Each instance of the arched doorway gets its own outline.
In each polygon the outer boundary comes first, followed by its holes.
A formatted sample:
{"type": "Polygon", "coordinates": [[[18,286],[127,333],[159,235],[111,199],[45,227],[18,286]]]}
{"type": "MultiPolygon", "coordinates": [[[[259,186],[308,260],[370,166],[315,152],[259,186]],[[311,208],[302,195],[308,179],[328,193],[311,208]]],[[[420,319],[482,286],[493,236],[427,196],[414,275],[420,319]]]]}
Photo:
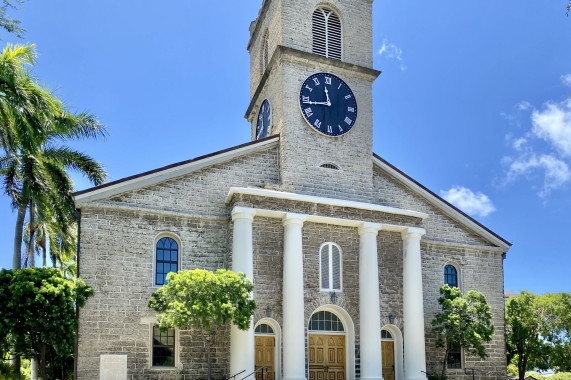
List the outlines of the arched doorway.
{"type": "Polygon", "coordinates": [[[394,353],[395,349],[394,344],[394,339],[391,333],[387,330],[383,329],[381,332],[382,368],[382,372],[384,380],[395,380],[395,357],[394,353]]]}
{"type": "Polygon", "coordinates": [[[342,321],[337,315],[330,311],[326,310],[322,310],[314,313],[310,319],[308,327],[308,364],[309,380],[345,380],[347,371],[347,357],[346,330],[342,321]]]}
{"type": "MultiPolygon", "coordinates": [[[[266,367],[268,371],[264,371],[263,380],[276,380],[279,378],[278,373],[279,364],[278,360],[279,344],[278,340],[279,336],[279,327],[276,322],[270,319],[262,319],[256,326],[254,331],[255,337],[255,364],[256,370],[262,367],[266,367]]],[[[256,380],[262,380],[262,371],[256,373],[256,380]]]]}
{"type": "Polygon", "coordinates": [[[403,371],[403,340],[401,331],[395,325],[387,325],[382,328],[381,333],[382,368],[382,373],[384,380],[404,380],[403,371]]]}

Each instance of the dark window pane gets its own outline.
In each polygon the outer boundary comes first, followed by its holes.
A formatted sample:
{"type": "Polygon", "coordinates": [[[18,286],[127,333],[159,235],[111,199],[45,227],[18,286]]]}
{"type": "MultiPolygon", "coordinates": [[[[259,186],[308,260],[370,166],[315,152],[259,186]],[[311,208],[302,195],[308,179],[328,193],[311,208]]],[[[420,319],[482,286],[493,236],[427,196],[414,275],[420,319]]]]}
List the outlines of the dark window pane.
{"type": "Polygon", "coordinates": [[[153,326],[153,349],[152,366],[174,366],[175,337],[175,333],[174,329],[169,329],[165,331],[161,331],[157,326],[153,326]]]}
{"type": "Polygon", "coordinates": [[[326,311],[322,311],[316,313],[311,317],[309,325],[309,330],[316,331],[345,331],[342,323],[336,315],[330,312],[326,311]]]}
{"type": "Polygon", "coordinates": [[[449,285],[451,287],[458,287],[458,279],[457,272],[456,268],[452,265],[447,265],[445,266],[444,275],[444,283],[449,285]]]}
{"type": "Polygon", "coordinates": [[[155,276],[157,285],[162,285],[166,283],[166,275],[170,272],[178,272],[178,244],[171,238],[162,238],[157,242],[156,249],[156,271],[155,276]]]}
{"type": "Polygon", "coordinates": [[[450,369],[460,369],[462,368],[461,363],[461,352],[457,351],[451,351],[453,352],[449,352],[447,360],[447,368],[450,369]]]}

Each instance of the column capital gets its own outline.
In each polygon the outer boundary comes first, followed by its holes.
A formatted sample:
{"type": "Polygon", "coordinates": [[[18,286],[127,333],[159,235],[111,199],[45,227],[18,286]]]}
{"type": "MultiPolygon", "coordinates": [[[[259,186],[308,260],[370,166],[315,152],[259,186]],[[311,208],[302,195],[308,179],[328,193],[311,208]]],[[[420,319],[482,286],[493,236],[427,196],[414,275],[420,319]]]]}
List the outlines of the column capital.
{"type": "Polygon", "coordinates": [[[232,221],[234,221],[240,219],[244,219],[248,220],[253,221],[254,217],[256,213],[256,210],[252,208],[236,206],[237,207],[234,207],[231,214],[232,216],[232,221]]]}
{"type": "Polygon", "coordinates": [[[282,220],[284,227],[290,225],[297,225],[301,227],[303,227],[303,225],[306,219],[307,219],[307,215],[303,214],[291,213],[286,213],[282,219],[282,220]]]}
{"type": "Polygon", "coordinates": [[[401,232],[402,239],[404,240],[415,239],[419,240],[423,237],[422,236],[426,234],[426,230],[423,228],[412,227],[408,227],[401,232]]]}
{"type": "Polygon", "coordinates": [[[382,225],[377,223],[363,222],[360,226],[359,224],[358,231],[359,235],[373,234],[376,235],[378,234],[378,231],[382,229],[382,225]]]}

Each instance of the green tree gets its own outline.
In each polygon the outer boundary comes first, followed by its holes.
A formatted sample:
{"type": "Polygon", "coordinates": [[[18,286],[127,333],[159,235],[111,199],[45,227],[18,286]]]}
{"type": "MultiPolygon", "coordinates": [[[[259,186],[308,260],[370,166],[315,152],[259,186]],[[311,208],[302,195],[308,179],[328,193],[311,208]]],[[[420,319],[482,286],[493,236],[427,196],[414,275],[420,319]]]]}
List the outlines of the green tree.
{"type": "Polygon", "coordinates": [[[13,10],[17,9],[14,3],[22,3],[22,0],[13,0],[15,1],[7,0],[2,0],[2,4],[0,6],[0,27],[7,31],[16,35],[17,37],[22,38],[24,31],[20,26],[20,21],[16,19],[8,17],[8,11],[9,9],[13,10]]]}
{"type": "Polygon", "coordinates": [[[571,371],[571,341],[570,337],[571,325],[571,293],[548,293],[536,296],[537,305],[535,309],[545,310],[545,317],[541,331],[541,334],[550,348],[549,357],[549,366],[559,371],[571,371]]]}
{"type": "Polygon", "coordinates": [[[547,316],[547,308],[542,305],[534,294],[526,291],[521,291],[520,295],[513,296],[508,299],[506,303],[505,319],[506,321],[506,335],[507,357],[509,363],[513,362],[517,366],[519,377],[524,379],[526,370],[529,368],[547,369],[547,360],[550,348],[542,335],[545,330],[545,323],[547,316]]]}
{"type": "MultiPolygon", "coordinates": [[[[54,227],[52,231],[66,232],[75,221],[73,216],[74,206],[72,197],[73,185],[66,171],[73,170],[83,174],[95,185],[101,184],[106,178],[106,173],[100,165],[90,157],[61,144],[65,141],[84,138],[97,138],[105,135],[105,129],[96,121],[95,116],[87,113],[74,114],[69,112],[65,106],[48,91],[39,86],[34,78],[29,75],[28,67],[34,64],[35,50],[33,45],[13,47],[9,45],[4,49],[0,62],[0,138],[4,152],[0,159],[0,174],[3,178],[4,191],[11,197],[13,208],[18,211],[14,237],[13,268],[20,268],[25,215],[29,210],[29,235],[26,256],[29,260],[34,252],[35,232],[43,224],[54,227]]],[[[64,240],[69,240],[69,236],[60,236],[64,240]]]]}
{"type": "Polygon", "coordinates": [[[458,288],[445,284],[440,290],[441,295],[438,301],[443,311],[437,314],[432,321],[433,331],[438,335],[437,347],[445,349],[441,378],[444,379],[446,371],[449,352],[455,348],[462,348],[471,354],[476,354],[484,360],[487,356],[483,343],[491,341],[494,331],[492,320],[491,309],[482,293],[472,290],[463,295],[458,288]]]}
{"type": "Polygon", "coordinates": [[[225,325],[231,322],[240,329],[247,330],[256,307],[255,301],[250,298],[253,287],[251,282],[244,274],[220,269],[215,273],[206,270],[196,269],[167,274],[167,283],[154,293],[149,302],[149,306],[158,312],[159,328],[164,329],[176,327],[187,329],[193,328],[200,332],[206,346],[208,366],[208,379],[212,374],[210,347],[215,335],[215,327],[225,325]]]}
{"type": "MultiPolygon", "coordinates": [[[[75,331],[78,326],[78,318],[75,309],[83,306],[88,297],[93,294],[93,290],[80,279],[72,280],[65,278],[59,270],[52,268],[27,268],[15,270],[0,270],[0,303],[2,319],[0,317],[0,337],[9,337],[8,341],[4,340],[4,344],[9,344],[17,352],[25,357],[34,358],[38,361],[42,379],[48,379],[46,358],[52,353],[52,361],[64,359],[73,354],[75,339],[75,331]]],[[[58,365],[52,362],[52,368],[58,365]]]]}

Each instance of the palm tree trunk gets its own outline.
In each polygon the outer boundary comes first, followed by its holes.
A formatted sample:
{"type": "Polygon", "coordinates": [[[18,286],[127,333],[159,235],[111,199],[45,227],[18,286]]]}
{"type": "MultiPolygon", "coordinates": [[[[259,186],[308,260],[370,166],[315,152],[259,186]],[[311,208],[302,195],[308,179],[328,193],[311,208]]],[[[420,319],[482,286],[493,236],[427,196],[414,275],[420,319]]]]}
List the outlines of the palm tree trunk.
{"type": "Polygon", "coordinates": [[[22,257],[22,249],[23,233],[25,217],[27,207],[22,205],[18,209],[18,211],[15,229],[14,239],[13,262],[13,269],[20,269],[22,266],[21,255],[22,257]]]}
{"type": "Polygon", "coordinates": [[[29,262],[29,267],[34,267],[35,263],[34,240],[34,235],[37,228],[35,225],[35,212],[34,201],[30,199],[29,208],[29,212],[30,216],[29,220],[30,232],[29,241],[26,248],[26,257],[29,262]]]}
{"type": "Polygon", "coordinates": [[[46,239],[45,234],[44,232],[41,244],[42,248],[42,265],[45,269],[47,266],[47,256],[46,239]]]}

